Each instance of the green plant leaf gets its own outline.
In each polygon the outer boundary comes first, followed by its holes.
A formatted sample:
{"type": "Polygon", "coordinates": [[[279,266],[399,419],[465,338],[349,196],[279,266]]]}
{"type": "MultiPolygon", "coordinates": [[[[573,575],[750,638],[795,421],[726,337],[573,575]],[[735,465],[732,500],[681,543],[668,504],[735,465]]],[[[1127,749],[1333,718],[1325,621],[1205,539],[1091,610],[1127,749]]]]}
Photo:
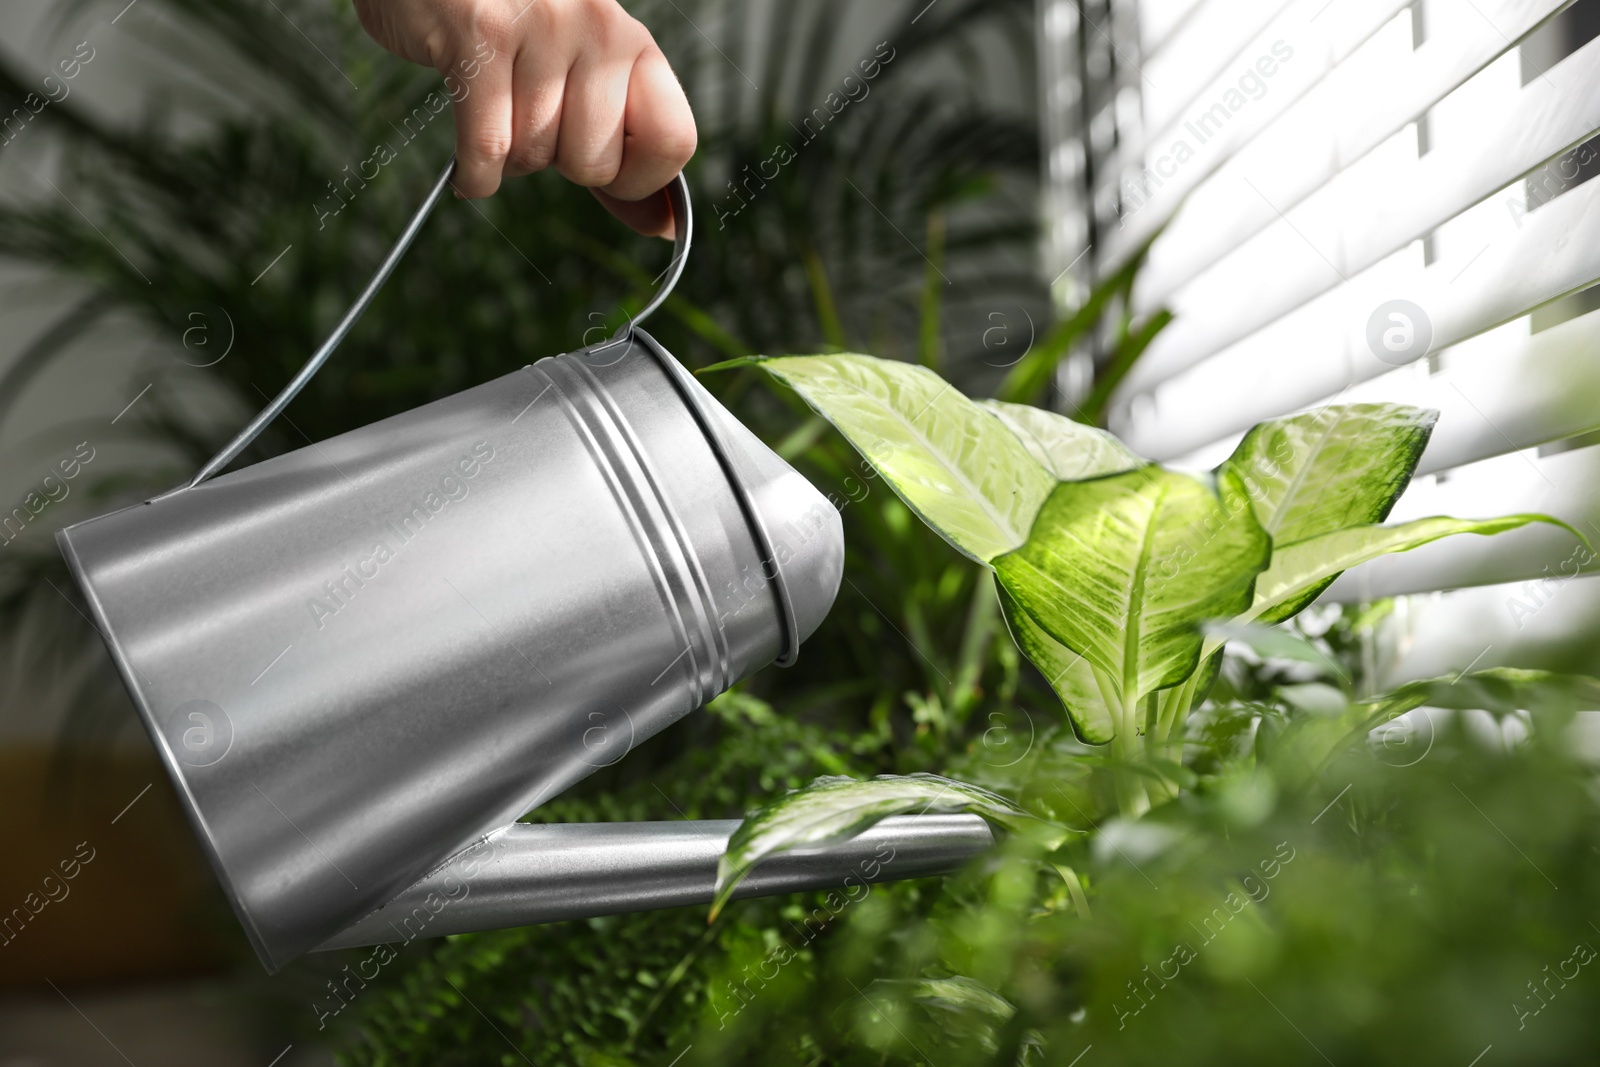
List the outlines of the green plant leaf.
{"type": "Polygon", "coordinates": [[[1558,714],[1600,709],[1600,680],[1584,675],[1500,667],[1465,674],[1414,681],[1365,702],[1386,718],[1423,706],[1461,710],[1480,709],[1496,715],[1505,715],[1524,710],[1537,713],[1558,714]]]}
{"type": "Polygon", "coordinates": [[[698,369],[693,372],[697,375],[704,375],[747,366],[758,366],[763,362],[765,357],[754,355],[745,355],[717,362],[698,369]]]}
{"type": "Polygon", "coordinates": [[[1069,866],[1062,864],[1052,864],[1066,886],[1075,911],[1079,918],[1087,921],[1092,918],[1089,903],[1081,880],[1075,871],[1069,866]]]}
{"type": "Polygon", "coordinates": [[[1438,417],[1435,411],[1394,404],[1359,404],[1324,407],[1254,426],[1220,468],[1235,471],[1260,523],[1278,543],[1285,545],[1339,529],[1381,522],[1409,482],[1438,417]]]}
{"type": "MultiPolygon", "coordinates": [[[[926,977],[874,980],[862,995],[878,1016],[890,1020],[893,1028],[918,1054],[916,1062],[924,1062],[920,1054],[928,1049],[979,1048],[991,1058],[999,1051],[1002,1028],[1015,1017],[1016,1007],[993,989],[969,977],[956,975],[948,977],[926,977]],[[906,1008],[914,1009],[909,1018],[893,1024],[893,1018],[906,1008]],[[907,1038],[907,1030],[918,1035],[915,1044],[907,1038]]],[[[1015,1060],[1019,1063],[1043,1062],[1042,1040],[1036,1030],[1028,1030],[1018,1036],[1020,1051],[1015,1060]]],[[[871,1045],[875,1035],[863,1030],[860,1039],[871,1045]]]]}
{"type": "MultiPolygon", "coordinates": [[[[983,399],[979,402],[1014,433],[1031,455],[1056,478],[1063,481],[1075,481],[1128,471],[1146,463],[1113,435],[1058,414],[1031,406],[983,399]]],[[[1005,619],[1014,642],[1044,675],[1061,700],[1079,740],[1096,745],[1108,743],[1115,736],[1114,719],[1100,683],[1087,659],[1055,640],[1002,590],[1000,594],[1005,619]]]]}
{"type": "Polygon", "coordinates": [[[1110,401],[1117,388],[1158,335],[1175,318],[1167,308],[1160,308],[1147,316],[1137,325],[1130,329],[1125,319],[1111,350],[1110,357],[1097,372],[1090,393],[1075,410],[1085,421],[1097,425],[1103,425],[1110,401]]]}
{"type": "Polygon", "coordinates": [[[1600,709],[1600,680],[1582,675],[1503,667],[1409,682],[1391,691],[1351,705],[1338,714],[1308,717],[1294,724],[1277,743],[1272,757],[1275,771],[1287,782],[1304,780],[1327,765],[1331,759],[1385,723],[1421,706],[1459,710],[1480,709],[1501,716],[1524,710],[1540,714],[1565,716],[1577,711],[1600,709]]]}
{"type": "Polygon", "coordinates": [[[1004,587],[1050,636],[1078,653],[1112,680],[1124,712],[1153,690],[1181,683],[1198,665],[1203,638],[1198,628],[1202,621],[1242,611],[1250,604],[1255,576],[1267,565],[1272,543],[1248,509],[1228,508],[1209,484],[1193,476],[1150,466],[1096,480],[1058,485],[1043,506],[1027,544],[993,563],[1004,587]]]}
{"type": "Polygon", "coordinates": [[[971,812],[1016,833],[1037,839],[1046,849],[1054,849],[1071,830],[1030,814],[1007,799],[980,787],[931,774],[915,774],[907,776],[882,776],[866,781],[840,776],[823,777],[782,796],[747,816],[735,831],[719,864],[710,917],[713,921],[749,870],[763,858],[793,849],[836,843],[860,834],[886,817],[902,814],[971,812]]]}
{"type": "Polygon", "coordinates": [[[1208,623],[1204,628],[1206,636],[1223,642],[1236,641],[1245,644],[1264,657],[1290,660],[1308,664],[1348,682],[1348,674],[1336,660],[1291,628],[1250,623],[1228,623],[1208,623]]]}
{"type": "Polygon", "coordinates": [[[1308,590],[1320,590],[1328,579],[1349,568],[1387,554],[1408,551],[1444,537],[1460,534],[1494,535],[1540,521],[1566,529],[1583,541],[1582,535],[1567,523],[1549,516],[1529,513],[1477,520],[1433,516],[1394,526],[1365,526],[1339,530],[1279,548],[1256,584],[1256,598],[1249,611],[1233,621],[1243,623],[1259,618],[1271,622],[1281,617],[1281,607],[1302,600],[1308,590]]]}
{"type": "Polygon", "coordinates": [[[1126,297],[1154,238],[1148,240],[1110,276],[1102,279],[1093,287],[1079,306],[1065,318],[1054,325],[1007,373],[997,390],[996,396],[1012,402],[1035,402],[1046,389],[1059,364],[1076,343],[1094,328],[1117,299],[1126,297]]]}
{"type": "Polygon", "coordinates": [[[983,563],[1022,544],[1054,480],[1049,473],[999,421],[927,368],[862,355],[840,354],[773,358],[762,361],[761,367],[794,389],[880,471],[891,487],[919,517],[961,552],[983,563]]]}
{"type": "Polygon", "coordinates": [[[1058,480],[1075,481],[1131,470],[1146,463],[1112,434],[1050,411],[1027,405],[980,399],[979,404],[990,411],[1017,436],[1029,453],[1058,480]]]}
{"type": "Polygon", "coordinates": [[[1002,589],[999,593],[1005,620],[1013,640],[1026,656],[1041,672],[1061,700],[1076,734],[1081,741],[1095,745],[1107,744],[1115,737],[1115,719],[1092,666],[1085,658],[1054,639],[1002,589]]]}
{"type": "MultiPolygon", "coordinates": [[[[1325,407],[1257,425],[1247,433],[1234,452],[1217,470],[1236,473],[1238,487],[1278,550],[1309,538],[1352,527],[1382,522],[1409,482],[1436,421],[1438,412],[1395,404],[1360,404],[1325,407]]],[[[1276,622],[1292,616],[1316,598],[1336,578],[1336,573],[1277,606],[1263,621],[1276,622]]]]}
{"type": "Polygon", "coordinates": [[[991,988],[968,977],[957,975],[945,978],[877,979],[869,986],[869,990],[880,990],[898,999],[902,997],[929,1007],[956,1014],[974,1013],[1003,1023],[1015,1015],[1016,1007],[991,988]]]}

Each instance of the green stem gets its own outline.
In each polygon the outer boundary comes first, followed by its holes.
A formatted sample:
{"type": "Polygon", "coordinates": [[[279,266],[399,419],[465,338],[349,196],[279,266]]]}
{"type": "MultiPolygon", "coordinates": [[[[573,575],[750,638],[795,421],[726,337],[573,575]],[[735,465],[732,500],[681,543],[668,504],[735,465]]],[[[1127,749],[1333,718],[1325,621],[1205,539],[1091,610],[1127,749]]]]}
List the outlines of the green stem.
{"type": "MultiPolygon", "coordinates": [[[[1117,764],[1112,770],[1119,812],[1125,817],[1138,818],[1145,814],[1151,806],[1146,787],[1146,776],[1133,768],[1146,760],[1136,714],[1115,688],[1107,686],[1103,679],[1101,684],[1116,725],[1111,747],[1117,764]]],[[[1135,709],[1139,705],[1136,700],[1131,703],[1135,709]]]]}
{"type": "Polygon", "coordinates": [[[1080,879],[1069,865],[1055,864],[1055,869],[1064,881],[1075,910],[1080,918],[1086,921],[1091,919],[1090,907],[1080,879]]]}
{"type": "Polygon", "coordinates": [[[1113,770],[1118,809],[1125,817],[1136,818],[1145,814],[1150,808],[1150,800],[1145,790],[1144,777],[1130,767],[1140,760],[1139,743],[1136,737],[1130,745],[1126,739],[1126,733],[1120,729],[1113,740],[1113,751],[1120,765],[1113,770]]]}
{"type": "Polygon", "coordinates": [[[840,351],[847,350],[848,346],[837,310],[831,286],[821,259],[814,249],[806,247],[802,253],[802,261],[811,290],[816,311],[826,342],[840,351]]]}
{"type": "Polygon", "coordinates": [[[962,726],[981,699],[980,685],[999,613],[999,603],[992,570],[982,568],[974,584],[959,651],[956,675],[950,698],[951,713],[962,726]]]}
{"type": "Polygon", "coordinates": [[[1173,699],[1162,727],[1161,740],[1165,750],[1174,762],[1182,763],[1182,755],[1187,733],[1187,721],[1196,693],[1195,687],[1190,681],[1183,686],[1179,695],[1173,699]]]}
{"type": "Polygon", "coordinates": [[[1170,747],[1170,740],[1179,723],[1185,721],[1194,695],[1194,677],[1177,686],[1163,692],[1159,695],[1154,727],[1152,731],[1155,742],[1165,751],[1170,747]]]}
{"type": "MultiPolygon", "coordinates": [[[[1146,716],[1145,751],[1152,766],[1164,763],[1181,761],[1181,744],[1176,760],[1173,759],[1167,737],[1168,725],[1163,715],[1172,689],[1149,694],[1146,698],[1146,716]]],[[[1154,804],[1175,799],[1179,791],[1178,784],[1157,770],[1157,776],[1145,787],[1154,804]]]]}
{"type": "Polygon", "coordinates": [[[1105,426],[1107,409],[1113,393],[1154,338],[1174,317],[1165,309],[1160,309],[1149,317],[1134,331],[1122,330],[1114,350],[1112,358],[1096,377],[1092,391],[1079,408],[1078,413],[1082,420],[1093,426],[1105,426]]]}

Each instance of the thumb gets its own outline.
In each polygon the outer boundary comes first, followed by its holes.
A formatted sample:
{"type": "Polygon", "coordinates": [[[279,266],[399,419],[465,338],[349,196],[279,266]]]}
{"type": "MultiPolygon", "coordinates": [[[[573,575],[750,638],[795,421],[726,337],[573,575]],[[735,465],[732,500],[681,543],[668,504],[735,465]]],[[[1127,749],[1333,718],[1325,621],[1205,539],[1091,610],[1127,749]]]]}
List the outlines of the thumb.
{"type": "Polygon", "coordinates": [[[590,192],[611,214],[640,234],[671,239],[675,236],[675,218],[669,197],[665,188],[640,200],[624,200],[610,195],[597,188],[591,188],[590,192]]]}

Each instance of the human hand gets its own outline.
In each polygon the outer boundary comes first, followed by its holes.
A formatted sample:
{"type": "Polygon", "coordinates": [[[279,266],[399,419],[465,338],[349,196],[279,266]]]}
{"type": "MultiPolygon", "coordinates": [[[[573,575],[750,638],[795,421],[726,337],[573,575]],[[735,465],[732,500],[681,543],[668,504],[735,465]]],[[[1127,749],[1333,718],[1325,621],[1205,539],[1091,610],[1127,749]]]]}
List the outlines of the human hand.
{"type": "Polygon", "coordinates": [[[457,131],[457,165],[453,183],[458,196],[476,198],[492,195],[503,179],[553,167],[570,181],[589,187],[610,212],[641,233],[668,236],[673,228],[667,197],[656,195],[682,168],[696,149],[696,128],[684,92],[649,32],[612,0],[354,0],[362,25],[378,44],[402,58],[432,67],[448,78],[457,131]]]}

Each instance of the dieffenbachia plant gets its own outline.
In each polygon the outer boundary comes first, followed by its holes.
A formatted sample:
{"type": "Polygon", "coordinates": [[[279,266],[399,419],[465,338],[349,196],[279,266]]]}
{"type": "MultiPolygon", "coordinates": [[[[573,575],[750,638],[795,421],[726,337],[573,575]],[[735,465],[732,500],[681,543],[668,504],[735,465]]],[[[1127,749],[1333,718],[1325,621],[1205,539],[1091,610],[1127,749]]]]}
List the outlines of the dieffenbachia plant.
{"type": "MultiPolygon", "coordinates": [[[[1017,645],[1049,680],[1083,742],[1112,745],[1117,762],[1157,769],[1180,760],[1186,719],[1216,677],[1227,625],[1281,623],[1309,605],[1345,568],[1459,533],[1494,534],[1539,521],[1572,528],[1548,516],[1523,513],[1484,521],[1437,517],[1391,526],[1380,525],[1410,479],[1437,417],[1432,412],[1391,403],[1325,407],[1257,425],[1215,471],[1202,476],[1164,468],[1139,458],[1110,434],[1033,407],[969,399],[927,368],[858,354],[749,359],[796,392],[841,432],[917,515],[958,551],[995,571],[1005,617],[1017,645]]],[[[1119,805],[1131,815],[1148,808],[1147,774],[1119,775],[1119,805]]]]}

